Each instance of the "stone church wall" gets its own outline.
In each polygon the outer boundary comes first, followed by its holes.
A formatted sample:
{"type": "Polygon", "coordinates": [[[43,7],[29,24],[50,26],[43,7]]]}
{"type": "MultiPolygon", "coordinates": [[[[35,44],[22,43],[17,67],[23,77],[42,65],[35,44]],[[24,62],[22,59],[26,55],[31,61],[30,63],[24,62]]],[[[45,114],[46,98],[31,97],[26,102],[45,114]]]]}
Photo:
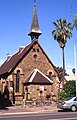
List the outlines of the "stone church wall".
{"type": "MultiPolygon", "coordinates": [[[[17,70],[20,70],[21,77],[20,78],[20,86],[19,93],[15,93],[15,96],[22,96],[23,92],[22,94],[23,88],[22,84],[25,79],[26,81],[26,79],[30,74],[33,70],[37,68],[38,69],[46,75],[49,75],[49,72],[53,73],[52,74],[53,85],[50,87],[51,91],[54,92],[54,93],[58,99],[58,83],[57,74],[54,69],[53,67],[47,58],[44,53],[40,48],[38,45],[39,44],[35,44],[33,47],[26,56],[25,58],[24,56],[24,58],[19,64],[14,71],[15,74],[17,70]]],[[[16,83],[15,82],[16,81],[14,77],[14,85],[14,87],[16,83]]],[[[17,100],[17,97],[16,98],[17,100]]],[[[21,97],[20,98],[21,100],[21,97]]]]}

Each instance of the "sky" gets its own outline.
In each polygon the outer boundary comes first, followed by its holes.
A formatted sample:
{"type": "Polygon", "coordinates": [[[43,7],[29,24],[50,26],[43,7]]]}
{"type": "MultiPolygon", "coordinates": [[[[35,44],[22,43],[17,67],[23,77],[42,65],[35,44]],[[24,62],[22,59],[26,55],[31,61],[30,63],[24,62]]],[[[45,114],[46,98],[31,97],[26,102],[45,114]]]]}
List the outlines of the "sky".
{"type": "MultiPolygon", "coordinates": [[[[12,55],[17,52],[20,46],[25,46],[32,42],[28,34],[30,31],[31,24],[32,20],[33,10],[34,4],[34,0],[0,0],[0,65],[7,59],[7,55],[8,53],[12,55]]],[[[57,22],[55,21],[60,18],[68,20],[66,21],[71,23],[74,18],[74,14],[76,14],[77,12],[77,0],[36,0],[36,4],[38,19],[41,32],[42,30],[42,35],[40,36],[38,41],[52,62],[56,67],[62,67],[62,51],[58,43],[54,39],[52,35],[52,32],[55,28],[53,24],[52,23],[53,21],[57,22]]],[[[77,38],[77,31],[75,28],[72,32],[72,36],[73,35],[71,39],[67,39],[67,42],[65,48],[65,67],[66,71],[68,74],[72,74],[72,68],[74,68],[74,44],[77,38]]],[[[77,50],[77,45],[75,45],[75,46],[77,50]]]]}

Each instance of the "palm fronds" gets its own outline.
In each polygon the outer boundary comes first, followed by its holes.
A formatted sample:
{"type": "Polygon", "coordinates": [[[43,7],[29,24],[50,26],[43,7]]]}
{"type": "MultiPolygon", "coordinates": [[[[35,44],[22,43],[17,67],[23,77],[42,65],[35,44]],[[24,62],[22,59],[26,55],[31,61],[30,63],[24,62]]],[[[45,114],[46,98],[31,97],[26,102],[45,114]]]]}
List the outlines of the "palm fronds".
{"type": "Polygon", "coordinates": [[[60,45],[60,47],[63,47],[65,46],[67,38],[71,38],[72,36],[72,32],[71,32],[73,28],[72,24],[70,23],[71,22],[67,23],[66,19],[61,19],[61,18],[55,22],[53,22],[54,27],[55,25],[55,30],[52,31],[52,34],[55,40],[57,40],[57,41],[60,45]],[[61,45],[60,43],[62,43],[62,46],[61,45]],[[64,45],[63,46],[63,44],[64,44],[64,45]]]}

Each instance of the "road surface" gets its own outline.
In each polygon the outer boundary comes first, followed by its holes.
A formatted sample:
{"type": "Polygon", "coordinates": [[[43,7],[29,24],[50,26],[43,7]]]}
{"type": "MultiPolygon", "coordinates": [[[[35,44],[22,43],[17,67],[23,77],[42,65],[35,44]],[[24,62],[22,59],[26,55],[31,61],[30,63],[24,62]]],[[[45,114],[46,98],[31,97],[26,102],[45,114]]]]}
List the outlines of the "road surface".
{"type": "Polygon", "coordinates": [[[42,113],[28,114],[22,114],[24,115],[20,114],[22,115],[19,114],[15,115],[17,114],[13,115],[7,115],[1,116],[0,114],[0,120],[77,120],[77,112],[56,112],[52,113],[48,112],[50,113],[42,113]]]}

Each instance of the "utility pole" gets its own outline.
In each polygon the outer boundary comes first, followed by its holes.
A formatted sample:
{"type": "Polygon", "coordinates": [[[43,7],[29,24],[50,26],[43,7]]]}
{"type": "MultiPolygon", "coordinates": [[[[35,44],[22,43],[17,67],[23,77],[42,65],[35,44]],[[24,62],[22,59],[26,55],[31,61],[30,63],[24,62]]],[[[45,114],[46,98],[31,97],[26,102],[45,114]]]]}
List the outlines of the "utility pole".
{"type": "Polygon", "coordinates": [[[76,61],[76,44],[77,40],[76,38],[74,45],[74,57],[75,69],[75,74],[76,86],[76,98],[77,96],[77,74],[76,61]]]}

